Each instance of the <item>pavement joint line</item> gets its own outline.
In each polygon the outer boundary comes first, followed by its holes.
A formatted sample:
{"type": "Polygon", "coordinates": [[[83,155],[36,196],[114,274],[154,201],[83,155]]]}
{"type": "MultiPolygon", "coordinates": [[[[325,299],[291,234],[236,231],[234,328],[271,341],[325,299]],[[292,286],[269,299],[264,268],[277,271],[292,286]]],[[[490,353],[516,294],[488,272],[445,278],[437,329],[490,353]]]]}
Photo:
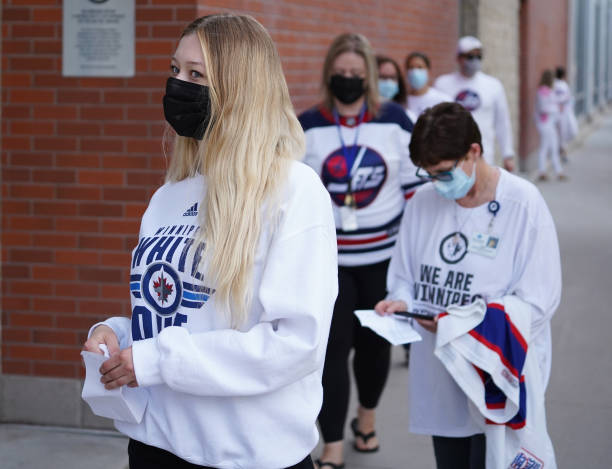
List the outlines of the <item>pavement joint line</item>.
{"type": "Polygon", "coordinates": [[[120,439],[126,439],[126,436],[115,430],[109,430],[88,428],[70,427],[47,425],[40,425],[20,423],[6,421],[2,421],[0,426],[9,426],[20,429],[38,430],[52,432],[58,432],[88,436],[103,436],[120,439]]]}

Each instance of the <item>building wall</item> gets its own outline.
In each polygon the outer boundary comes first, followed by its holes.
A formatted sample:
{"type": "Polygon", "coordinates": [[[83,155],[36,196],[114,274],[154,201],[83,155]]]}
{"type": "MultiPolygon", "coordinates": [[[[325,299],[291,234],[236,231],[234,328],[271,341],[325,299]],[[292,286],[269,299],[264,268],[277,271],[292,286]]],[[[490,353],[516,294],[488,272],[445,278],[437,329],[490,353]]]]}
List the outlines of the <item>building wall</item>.
{"type": "Polygon", "coordinates": [[[454,51],[458,30],[457,1],[372,1],[208,1],[136,0],[136,74],[134,78],[65,78],[61,76],[62,0],[4,0],[2,10],[2,241],[2,381],[0,385],[0,419],[74,425],[97,425],[84,408],[74,403],[83,373],[78,353],[89,327],[106,316],[130,314],[128,288],[130,253],[135,244],[141,215],[153,190],[161,183],[165,166],[162,149],[163,117],[161,102],[171,54],[181,29],[199,14],[236,9],[256,16],[270,31],[278,45],[296,109],[300,112],[318,100],[320,71],[327,46],[336,35],[347,30],[366,33],[377,51],[401,60],[415,48],[432,56],[434,76],[454,68],[454,51]],[[63,418],[39,417],[53,406],[63,418]],[[37,389],[39,398],[35,407],[27,390],[37,389]],[[64,409],[58,401],[72,402],[64,409]]]}
{"type": "Polygon", "coordinates": [[[520,124],[521,141],[519,149],[524,169],[535,166],[535,156],[528,157],[538,148],[539,138],[533,117],[534,113],[536,93],[542,71],[547,68],[553,68],[559,65],[567,67],[568,45],[568,5],[567,0],[523,0],[521,7],[521,42],[520,59],[522,63],[520,81],[520,111],[521,115],[520,124]]]}

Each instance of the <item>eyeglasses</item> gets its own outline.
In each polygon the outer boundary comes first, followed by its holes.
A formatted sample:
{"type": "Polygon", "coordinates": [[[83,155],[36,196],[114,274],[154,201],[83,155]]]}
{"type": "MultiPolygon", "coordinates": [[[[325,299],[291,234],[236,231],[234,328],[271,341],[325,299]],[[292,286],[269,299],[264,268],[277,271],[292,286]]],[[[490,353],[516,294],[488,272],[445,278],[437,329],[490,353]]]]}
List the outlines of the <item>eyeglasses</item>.
{"type": "Polygon", "coordinates": [[[482,60],[482,54],[461,54],[461,56],[469,60],[476,59],[482,60]]]}
{"type": "Polygon", "coordinates": [[[453,171],[457,166],[461,158],[454,163],[453,167],[449,170],[440,172],[436,174],[432,174],[420,167],[418,167],[416,172],[416,176],[420,178],[432,181],[439,180],[437,181],[447,182],[453,180],[453,171]]]}

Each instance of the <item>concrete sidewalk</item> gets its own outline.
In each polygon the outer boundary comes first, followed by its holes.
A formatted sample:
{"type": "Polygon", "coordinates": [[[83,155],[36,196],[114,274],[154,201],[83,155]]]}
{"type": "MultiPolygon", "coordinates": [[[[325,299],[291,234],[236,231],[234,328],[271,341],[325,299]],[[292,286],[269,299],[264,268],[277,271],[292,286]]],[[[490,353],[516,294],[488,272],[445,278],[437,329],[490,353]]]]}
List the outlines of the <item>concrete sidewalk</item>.
{"type": "MultiPolygon", "coordinates": [[[[539,185],[555,219],[561,247],[564,291],[561,305],[553,320],[553,365],[547,400],[549,431],[555,446],[559,468],[609,469],[612,465],[612,398],[612,349],[609,336],[612,329],[612,315],[608,312],[612,258],[612,114],[600,119],[591,134],[570,155],[570,161],[566,168],[569,178],[567,182],[550,181],[539,185]]],[[[51,468],[74,469],[124,469],[127,464],[127,440],[113,432],[71,430],[67,429],[0,424],[0,468],[5,469],[46,469],[51,468]]],[[[403,349],[395,347],[391,375],[378,412],[378,432],[382,450],[372,455],[357,453],[351,449],[352,439],[347,430],[346,469],[402,469],[406,468],[435,469],[430,437],[409,434],[407,430],[407,369],[402,366],[403,349]]],[[[354,414],[356,407],[353,401],[349,417],[354,414]]],[[[313,454],[320,454],[318,447],[313,454]]]]}

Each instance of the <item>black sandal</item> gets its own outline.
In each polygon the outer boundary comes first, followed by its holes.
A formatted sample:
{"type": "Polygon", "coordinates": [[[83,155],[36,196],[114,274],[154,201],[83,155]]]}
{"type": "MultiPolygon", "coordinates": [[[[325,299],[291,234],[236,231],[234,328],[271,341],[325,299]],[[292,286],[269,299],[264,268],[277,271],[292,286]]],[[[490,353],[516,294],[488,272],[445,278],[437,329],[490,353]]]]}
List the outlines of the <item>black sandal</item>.
{"type": "Polygon", "coordinates": [[[332,469],[342,469],[346,466],[345,465],[344,463],[340,464],[333,464],[335,463],[320,461],[322,460],[318,459],[315,461],[319,469],[320,469],[326,466],[330,467],[332,469]]]}
{"type": "MultiPolygon", "coordinates": [[[[351,422],[350,426],[354,434],[355,438],[361,438],[366,445],[368,440],[376,436],[375,430],[367,434],[362,433],[358,428],[358,418],[354,418],[351,422]]],[[[365,449],[358,447],[355,440],[353,447],[356,451],[364,453],[371,453],[379,451],[379,446],[372,448],[367,448],[365,449]]]]}

